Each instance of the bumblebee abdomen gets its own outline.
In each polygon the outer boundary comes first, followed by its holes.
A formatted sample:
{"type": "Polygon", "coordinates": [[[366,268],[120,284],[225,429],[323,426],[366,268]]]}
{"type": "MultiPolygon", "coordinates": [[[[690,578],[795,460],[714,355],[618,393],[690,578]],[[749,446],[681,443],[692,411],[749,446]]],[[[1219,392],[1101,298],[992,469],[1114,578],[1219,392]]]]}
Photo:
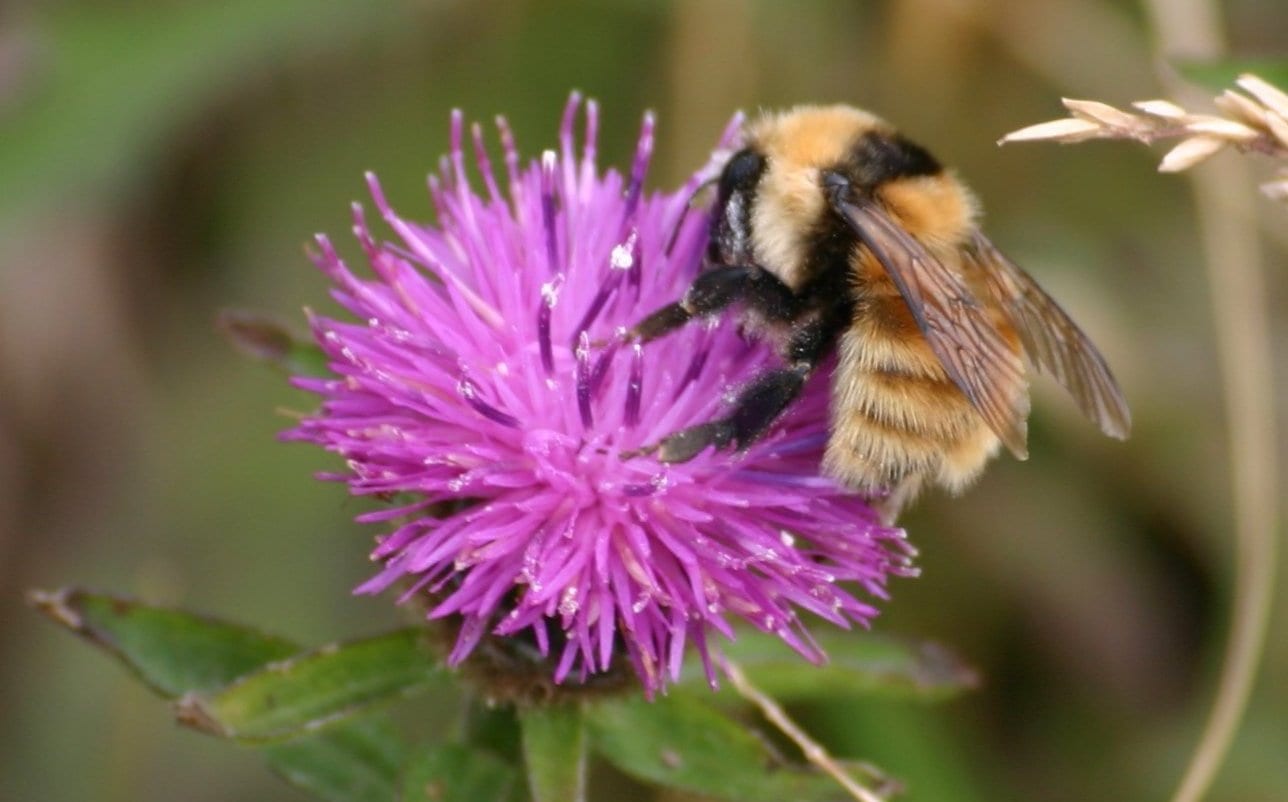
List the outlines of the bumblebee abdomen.
{"type": "MultiPolygon", "coordinates": [[[[916,326],[900,297],[876,293],[856,306],[855,320],[839,341],[837,369],[833,379],[832,430],[824,462],[825,471],[848,485],[866,492],[892,487],[913,476],[956,490],[968,484],[999,449],[1000,441],[949,376],[916,326]]],[[[1009,394],[1025,393],[1027,388],[1018,384],[1009,394]]]]}

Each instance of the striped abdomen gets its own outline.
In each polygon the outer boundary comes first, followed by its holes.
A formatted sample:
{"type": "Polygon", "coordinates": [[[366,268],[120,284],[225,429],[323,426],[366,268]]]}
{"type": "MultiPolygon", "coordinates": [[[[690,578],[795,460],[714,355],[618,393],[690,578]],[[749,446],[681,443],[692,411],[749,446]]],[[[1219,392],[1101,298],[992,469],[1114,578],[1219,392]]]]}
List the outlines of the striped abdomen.
{"type": "MultiPolygon", "coordinates": [[[[832,385],[832,431],[825,457],[825,471],[851,486],[868,491],[899,487],[911,495],[927,480],[956,492],[970,482],[997,451],[1000,441],[949,377],[927,343],[897,288],[871,260],[860,256],[855,287],[856,302],[852,322],[838,342],[838,362],[832,385]]],[[[991,317],[1017,354],[1021,343],[999,312],[991,317]]],[[[1028,392],[1023,382],[1014,382],[1007,397],[1022,397],[1028,392]]]]}

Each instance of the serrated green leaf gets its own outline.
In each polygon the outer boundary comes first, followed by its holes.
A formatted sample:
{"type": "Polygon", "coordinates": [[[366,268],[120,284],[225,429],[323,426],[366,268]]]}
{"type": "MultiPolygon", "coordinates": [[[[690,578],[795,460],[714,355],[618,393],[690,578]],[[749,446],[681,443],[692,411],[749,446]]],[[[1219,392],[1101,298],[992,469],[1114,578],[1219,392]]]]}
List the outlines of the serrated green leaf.
{"type": "Polygon", "coordinates": [[[290,641],[249,628],[190,613],[147,605],[137,601],[69,587],[52,592],[33,591],[29,597],[37,609],[83,638],[114,655],[160,696],[174,698],[185,692],[214,690],[269,662],[295,654],[299,648],[290,641]]]}
{"type": "Polygon", "coordinates": [[[253,742],[277,740],[308,734],[357,714],[377,704],[421,690],[444,674],[439,661],[427,650],[421,629],[410,629],[343,644],[332,644],[287,660],[275,662],[240,678],[236,683],[211,694],[186,693],[175,705],[180,722],[209,734],[253,742]]]}
{"type": "Polygon", "coordinates": [[[586,797],[586,770],[587,748],[584,716],[582,707],[574,703],[527,708],[520,713],[522,743],[529,788],[533,802],[583,802],[586,797]]]}
{"type": "Polygon", "coordinates": [[[242,309],[223,309],[217,316],[216,327],[237,349],[252,358],[266,363],[291,375],[312,376],[330,376],[326,355],[315,342],[299,337],[285,324],[269,315],[242,309]]]}
{"type": "MultiPolygon", "coordinates": [[[[741,666],[755,685],[771,696],[785,701],[840,696],[878,695],[889,698],[910,698],[927,701],[948,699],[979,684],[977,674],[951,651],[935,643],[866,633],[838,631],[816,632],[816,638],[829,660],[821,665],[808,663],[776,637],[756,631],[740,632],[736,641],[720,646],[725,655],[741,666]]],[[[685,684],[689,686],[706,685],[706,676],[696,664],[685,671],[685,684]]]]}
{"type": "MultiPolygon", "coordinates": [[[[256,669],[299,652],[299,647],[287,640],[252,629],[199,615],[148,605],[129,599],[68,588],[52,592],[32,592],[29,598],[42,613],[117,658],[159,696],[172,699],[184,693],[215,690],[256,669]]],[[[383,802],[394,798],[405,746],[386,716],[368,718],[289,743],[273,745],[263,750],[269,766],[290,782],[333,802],[383,802]]]]}
{"type": "Polygon", "coordinates": [[[516,771],[501,760],[485,752],[458,744],[448,744],[430,748],[412,760],[403,779],[399,802],[508,802],[517,798],[521,785],[516,771]]]}
{"type": "Polygon", "coordinates": [[[390,802],[397,795],[402,765],[405,759],[406,746],[386,715],[355,721],[316,735],[264,747],[262,751],[271,769],[292,784],[331,802],[390,802]]]}
{"type": "Polygon", "coordinates": [[[1182,61],[1175,64],[1178,71],[1188,80],[1214,92],[1236,88],[1235,81],[1242,74],[1251,73],[1283,90],[1288,92],[1288,59],[1230,59],[1218,61],[1182,61]]]}
{"type": "Polygon", "coordinates": [[[700,698],[674,689],[670,695],[652,702],[638,698],[599,702],[586,711],[594,750],[620,770],[641,780],[702,795],[744,802],[811,802],[844,798],[844,792],[835,781],[803,767],[786,765],[770,750],[765,741],[740,722],[725,715],[700,698]]]}

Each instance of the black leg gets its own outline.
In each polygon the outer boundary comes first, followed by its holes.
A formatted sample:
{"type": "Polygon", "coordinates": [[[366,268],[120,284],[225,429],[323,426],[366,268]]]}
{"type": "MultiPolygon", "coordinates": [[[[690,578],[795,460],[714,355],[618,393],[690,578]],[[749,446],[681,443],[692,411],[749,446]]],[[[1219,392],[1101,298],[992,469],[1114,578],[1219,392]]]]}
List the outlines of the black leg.
{"type": "Polygon", "coordinates": [[[803,313],[810,302],[786,285],[774,274],[763,268],[757,267],[749,278],[744,294],[745,303],[767,321],[786,324],[794,323],[803,313]]]}
{"type": "Polygon", "coordinates": [[[717,312],[729,306],[743,295],[749,284],[749,277],[759,268],[734,266],[724,266],[702,271],[680,301],[658,309],[632,328],[627,336],[641,342],[648,342],[683,326],[696,316],[717,312]]]}
{"type": "Polygon", "coordinates": [[[842,319],[837,315],[826,315],[802,324],[793,332],[786,349],[789,366],[768,371],[753,379],[740,393],[729,415],[724,418],[690,427],[663,438],[657,445],[634,453],[656,451],[660,462],[684,462],[692,459],[708,447],[745,449],[762,437],[796,397],[834,339],[842,319]]]}
{"type": "Polygon", "coordinates": [[[623,454],[623,459],[640,454],[656,452],[660,461],[676,463],[690,461],[710,445],[718,449],[726,448],[733,442],[735,434],[733,425],[728,419],[708,422],[687,428],[666,437],[653,446],[643,448],[636,451],[623,454]]]}
{"type": "Polygon", "coordinates": [[[772,273],[754,266],[721,266],[702,271],[680,301],[658,309],[630,330],[628,338],[642,342],[648,342],[683,326],[694,317],[715,313],[741,300],[771,321],[790,322],[797,313],[800,304],[796,294],[772,273]]]}
{"type": "Polygon", "coordinates": [[[741,391],[730,415],[725,418],[684,429],[661,440],[656,451],[661,462],[684,462],[693,458],[708,446],[723,448],[731,445],[740,450],[746,448],[760,438],[799,393],[810,371],[809,367],[803,366],[777,369],[761,374],[741,391]]]}

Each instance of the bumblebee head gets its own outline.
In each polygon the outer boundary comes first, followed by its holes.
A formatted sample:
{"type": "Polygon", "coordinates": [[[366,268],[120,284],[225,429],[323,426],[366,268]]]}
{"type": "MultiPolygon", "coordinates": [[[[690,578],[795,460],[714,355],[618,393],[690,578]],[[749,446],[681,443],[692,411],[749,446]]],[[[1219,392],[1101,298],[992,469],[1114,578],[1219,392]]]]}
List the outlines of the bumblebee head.
{"type": "Polygon", "coordinates": [[[745,147],[728,160],[720,176],[708,251],[709,261],[721,264],[757,264],[776,274],[790,286],[795,286],[814,268],[808,263],[821,252],[844,252],[836,240],[847,235],[834,214],[831,198],[837,191],[851,194],[852,200],[877,198],[899,220],[917,235],[936,242],[954,239],[974,217],[974,203],[968,191],[924,148],[906,138],[885,121],[865,111],[843,105],[798,107],[781,113],[767,114],[747,126],[745,147]]]}

